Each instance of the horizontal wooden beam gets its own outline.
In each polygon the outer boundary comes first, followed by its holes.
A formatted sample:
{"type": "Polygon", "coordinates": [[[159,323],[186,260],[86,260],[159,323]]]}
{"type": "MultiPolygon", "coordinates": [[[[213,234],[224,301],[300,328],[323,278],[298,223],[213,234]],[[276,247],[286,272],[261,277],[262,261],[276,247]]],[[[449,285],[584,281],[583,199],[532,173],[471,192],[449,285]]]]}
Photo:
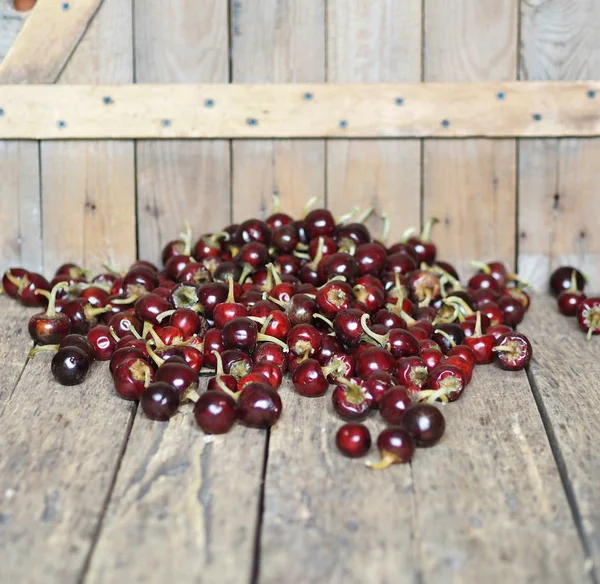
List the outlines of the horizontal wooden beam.
{"type": "Polygon", "coordinates": [[[217,84],[183,85],[115,85],[111,86],[61,85],[0,86],[0,138],[10,139],[227,138],[402,138],[599,136],[600,132],[600,81],[577,82],[437,83],[396,84],[273,84],[269,85],[217,84]]]}

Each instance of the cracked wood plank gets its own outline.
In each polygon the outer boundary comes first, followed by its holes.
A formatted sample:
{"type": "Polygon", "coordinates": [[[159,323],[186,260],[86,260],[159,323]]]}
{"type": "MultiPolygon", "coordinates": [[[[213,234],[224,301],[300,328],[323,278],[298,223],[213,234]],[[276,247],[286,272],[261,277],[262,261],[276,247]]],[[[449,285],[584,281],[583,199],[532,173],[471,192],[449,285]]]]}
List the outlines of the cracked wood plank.
{"type": "Polygon", "coordinates": [[[447,425],[445,438],[435,447],[417,452],[413,462],[413,467],[423,581],[430,583],[463,582],[539,582],[561,584],[568,582],[587,582],[583,552],[545,431],[524,372],[510,373],[489,365],[476,368],[472,382],[460,400],[443,407],[447,425]]]}
{"type": "Polygon", "coordinates": [[[128,433],[134,405],[119,398],[113,390],[112,381],[106,363],[94,363],[92,372],[83,384],[72,387],[61,386],[53,380],[49,370],[52,355],[41,353],[27,364],[11,397],[5,402],[0,417],[0,549],[1,580],[7,582],[41,582],[66,584],[78,581],[94,539],[102,511],[113,480],[128,433]]]}
{"type": "MultiPolygon", "coordinates": [[[[295,393],[290,381],[285,381],[280,391],[285,414],[271,431],[268,464],[265,481],[265,504],[262,533],[260,584],[301,584],[307,582],[314,584],[415,583],[418,571],[414,526],[414,496],[410,465],[398,465],[386,471],[373,471],[365,467],[365,459],[350,460],[339,454],[334,443],[336,430],[344,423],[332,411],[331,392],[321,398],[308,399],[295,393]]],[[[367,421],[374,443],[368,459],[377,460],[376,438],[383,425],[376,413],[367,421]]]]}
{"type": "Polygon", "coordinates": [[[136,417],[114,490],[85,582],[92,583],[128,581],[218,582],[225,584],[249,581],[252,568],[266,432],[236,426],[228,435],[207,436],[197,427],[190,404],[166,424],[148,420],[140,411],[136,417]]]}
{"type": "Polygon", "coordinates": [[[600,399],[600,338],[594,337],[589,343],[575,321],[562,316],[556,309],[556,300],[548,296],[535,297],[527,318],[520,328],[531,340],[534,351],[534,357],[530,366],[530,373],[537,399],[543,404],[543,413],[553,441],[565,466],[564,471],[565,479],[574,493],[577,507],[576,515],[588,544],[593,562],[589,565],[600,565],[600,493],[598,486],[600,479],[600,456],[596,444],[600,429],[600,419],[598,415],[598,403],[600,399]]]}

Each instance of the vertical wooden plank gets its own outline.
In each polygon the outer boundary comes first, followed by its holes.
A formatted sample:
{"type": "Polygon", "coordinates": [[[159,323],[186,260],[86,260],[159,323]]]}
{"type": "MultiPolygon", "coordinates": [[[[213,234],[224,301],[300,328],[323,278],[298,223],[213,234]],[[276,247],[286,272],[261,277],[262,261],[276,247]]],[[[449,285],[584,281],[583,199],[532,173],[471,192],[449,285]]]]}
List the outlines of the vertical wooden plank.
{"type": "MultiPolygon", "coordinates": [[[[417,82],[421,80],[421,35],[422,27],[421,0],[379,0],[372,2],[357,0],[331,0],[328,4],[328,44],[327,77],[329,82],[417,82]]],[[[393,217],[391,236],[398,238],[406,227],[420,224],[421,144],[419,140],[342,140],[327,141],[327,190],[329,207],[337,214],[346,213],[354,204],[364,209],[371,206],[378,211],[388,211],[393,217]]],[[[374,215],[367,223],[377,231],[381,221],[374,215]]],[[[398,107],[404,107],[403,96],[398,96],[398,107]]]]}
{"type": "MultiPolygon", "coordinates": [[[[140,257],[159,262],[161,247],[180,232],[185,220],[189,220],[197,235],[223,228],[230,220],[230,175],[229,142],[225,140],[203,141],[170,140],[166,141],[138,141],[137,146],[138,207],[137,212],[140,257]]],[[[227,82],[229,78],[228,59],[228,16],[227,1],[210,0],[199,3],[193,0],[136,0],[135,39],[136,82],[143,83],[227,82]]]]}
{"type": "MultiPolygon", "coordinates": [[[[597,282],[600,278],[600,236],[597,229],[597,214],[600,207],[600,176],[597,170],[597,163],[600,152],[600,139],[549,139],[545,140],[520,140],[520,196],[519,215],[520,251],[519,257],[520,271],[538,287],[545,290],[550,272],[561,264],[576,264],[597,282]]],[[[596,79],[600,77],[600,38],[597,33],[600,16],[600,4],[592,0],[556,0],[540,4],[522,3],[522,42],[520,80],[563,80],[596,79]]],[[[590,99],[600,99],[591,94],[590,99]]]]}
{"type": "MultiPolygon", "coordinates": [[[[280,389],[284,410],[281,420],[271,431],[268,464],[265,480],[265,503],[262,534],[260,584],[301,583],[306,582],[336,584],[380,583],[409,584],[419,581],[419,565],[418,534],[414,528],[414,489],[410,465],[399,465],[384,471],[372,471],[365,466],[365,459],[350,460],[341,455],[335,447],[335,433],[343,423],[333,411],[330,392],[322,398],[305,398],[295,392],[290,381],[280,389]]],[[[374,412],[366,422],[374,443],[368,459],[376,462],[378,456],[375,444],[379,433],[385,425],[378,413],[374,412]]]]}
{"type": "MultiPolygon", "coordinates": [[[[437,216],[442,222],[435,233],[441,256],[455,262],[460,272],[467,272],[468,260],[474,258],[502,260],[513,266],[515,257],[516,169],[516,149],[515,140],[426,140],[424,151],[424,217],[437,216]]],[[[493,81],[512,80],[516,79],[517,23],[517,0],[458,0],[453,2],[435,1],[425,3],[424,75],[425,81],[493,81]]],[[[446,122],[444,112],[439,112],[441,124],[446,122]]]]}
{"type": "Polygon", "coordinates": [[[151,421],[140,412],[136,417],[111,500],[86,580],[89,584],[127,581],[138,582],[215,582],[230,584],[249,581],[251,575],[265,439],[265,432],[237,426],[225,436],[205,436],[195,422],[191,405],[182,406],[179,414],[166,423],[151,421]]]}
{"type": "Polygon", "coordinates": [[[600,395],[600,362],[598,358],[599,347],[596,338],[589,342],[574,319],[566,319],[556,309],[556,300],[548,296],[535,297],[528,317],[520,328],[529,337],[535,353],[530,368],[530,377],[537,399],[543,403],[542,413],[553,439],[555,451],[564,464],[563,472],[568,486],[572,491],[576,508],[576,516],[591,554],[590,570],[595,565],[596,573],[600,564],[600,514],[600,491],[597,486],[600,475],[600,453],[596,447],[596,438],[600,431],[600,419],[597,414],[600,395]]]}
{"type": "Polygon", "coordinates": [[[41,223],[39,193],[39,160],[38,143],[33,141],[0,141],[0,273],[10,267],[23,266],[30,270],[39,272],[42,268],[41,223]]]}
{"type": "MultiPolygon", "coordinates": [[[[325,80],[325,15],[324,0],[237,0],[232,3],[232,79],[234,83],[253,82],[321,82],[325,80]]],[[[245,141],[235,140],[232,145],[233,161],[233,216],[235,223],[251,217],[265,215],[270,208],[273,193],[280,195],[282,211],[297,215],[309,197],[325,195],[325,149],[323,140],[259,140],[245,141]]]]}
{"type": "MultiPolygon", "coordinates": [[[[135,230],[135,197],[133,141],[58,141],[41,143],[41,153],[44,265],[49,274],[65,261],[75,261],[93,270],[99,269],[106,260],[116,265],[126,266],[136,257],[135,230]]],[[[130,4],[112,0],[105,0],[59,79],[59,83],[129,83],[133,80],[132,27],[132,8],[130,4]]]]}

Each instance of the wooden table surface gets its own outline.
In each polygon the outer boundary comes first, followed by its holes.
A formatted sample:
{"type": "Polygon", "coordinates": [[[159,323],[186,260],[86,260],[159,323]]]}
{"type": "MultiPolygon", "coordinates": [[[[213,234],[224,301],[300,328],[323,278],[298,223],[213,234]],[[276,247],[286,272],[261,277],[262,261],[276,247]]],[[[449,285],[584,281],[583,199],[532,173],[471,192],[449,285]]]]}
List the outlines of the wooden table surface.
{"type": "MultiPolygon", "coordinates": [[[[329,399],[299,398],[287,384],[281,390],[285,413],[270,433],[237,426],[226,436],[206,437],[196,427],[189,405],[167,424],[148,421],[134,405],[115,396],[106,363],[96,363],[86,383],[69,389],[52,381],[49,371],[50,354],[25,362],[31,343],[26,330],[27,316],[36,310],[22,308],[5,298],[0,298],[0,494],[0,583],[118,583],[125,582],[306,584],[445,583],[598,583],[594,564],[600,560],[600,416],[600,338],[588,343],[574,323],[557,314],[552,299],[537,297],[522,327],[534,345],[534,359],[528,372],[508,373],[491,366],[477,369],[472,383],[459,401],[442,407],[447,422],[446,435],[435,448],[418,450],[412,463],[377,472],[337,454],[332,440],[340,421],[332,414],[329,399]]],[[[374,433],[382,426],[376,414],[366,422],[374,433]]]]}

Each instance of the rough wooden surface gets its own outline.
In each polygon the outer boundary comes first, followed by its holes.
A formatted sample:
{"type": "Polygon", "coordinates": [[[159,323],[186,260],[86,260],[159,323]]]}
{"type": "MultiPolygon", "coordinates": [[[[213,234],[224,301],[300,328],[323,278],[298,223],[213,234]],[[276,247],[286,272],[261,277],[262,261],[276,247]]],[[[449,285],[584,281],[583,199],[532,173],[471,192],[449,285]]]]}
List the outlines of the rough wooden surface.
{"type": "MultiPolygon", "coordinates": [[[[44,259],[45,271],[50,274],[65,261],[74,261],[96,272],[107,262],[125,267],[135,259],[136,253],[134,146],[132,141],[62,141],[41,143],[41,156],[44,259]]],[[[116,0],[105,0],[62,74],[59,83],[126,83],[132,81],[132,5],[116,0]]]]}
{"type": "MultiPolygon", "coordinates": [[[[328,39],[327,82],[420,82],[422,77],[421,62],[422,4],[420,0],[401,2],[393,0],[378,0],[374,2],[336,0],[328,3],[328,39]]],[[[385,211],[395,218],[390,236],[397,240],[405,229],[413,225],[419,226],[421,207],[421,142],[417,140],[387,141],[341,139],[327,142],[327,194],[329,207],[338,214],[347,213],[354,204],[364,209],[370,206],[380,212],[385,211]]],[[[367,225],[380,232],[382,225],[381,218],[374,214],[367,225]]],[[[372,111],[380,110],[371,104],[372,111]]],[[[404,104],[394,106],[402,110],[404,104]]]]}
{"type": "MultiPolygon", "coordinates": [[[[86,139],[131,138],[172,140],[180,138],[244,138],[266,144],[265,138],[447,138],[451,140],[430,140],[427,144],[462,144],[451,138],[490,137],[599,136],[600,118],[596,101],[588,96],[589,92],[600,92],[600,81],[577,82],[393,83],[307,83],[159,84],[40,86],[0,86],[4,112],[0,119],[0,137],[14,139],[86,139]],[[531,112],[542,111],[539,121],[531,112]]],[[[196,141],[174,141],[190,149],[196,141]]],[[[481,141],[496,144],[513,143],[501,141],[481,141]]],[[[296,143],[312,144],[311,140],[296,143]]]]}
{"type": "Polygon", "coordinates": [[[0,378],[0,413],[11,394],[26,365],[27,355],[33,344],[26,327],[29,317],[39,311],[34,308],[26,308],[3,295],[0,299],[0,328],[3,332],[0,341],[0,363],[2,363],[2,374],[0,378]]]}
{"type": "Polygon", "coordinates": [[[68,2],[61,0],[38,0],[0,65],[0,81],[4,83],[29,83],[41,79],[53,79],[57,77],[67,62],[72,52],[79,42],[103,0],[91,0],[68,2]]]}
{"type": "MultiPolygon", "coordinates": [[[[306,0],[302,2],[291,0],[240,0],[232,3],[231,25],[232,55],[231,80],[235,83],[288,83],[325,81],[325,0],[306,0]]],[[[297,141],[287,140],[232,141],[232,174],[233,220],[239,222],[254,216],[265,216],[271,213],[273,195],[279,196],[282,211],[298,215],[310,197],[325,195],[325,142],[318,140],[297,141]]],[[[250,129],[258,129],[262,123],[263,111],[270,108],[263,100],[259,109],[252,113],[245,113],[241,119],[244,126],[249,127],[246,120],[256,118],[259,123],[250,129]]],[[[298,93],[298,102],[302,103],[302,94],[298,93]]]]}
{"type": "Polygon", "coordinates": [[[81,386],[64,387],[52,380],[49,370],[52,355],[40,354],[27,365],[12,395],[4,403],[0,415],[0,530],[0,582],[74,582],[78,580],[96,533],[101,513],[110,490],[127,434],[134,406],[118,397],[114,392],[106,364],[96,363],[88,379],[81,386]]]}
{"type": "MultiPolygon", "coordinates": [[[[411,583],[417,581],[419,562],[414,519],[416,513],[410,465],[400,465],[386,471],[372,471],[365,466],[365,459],[351,460],[338,455],[334,442],[336,430],[344,423],[332,412],[331,392],[321,398],[308,399],[295,394],[290,382],[280,389],[285,411],[280,421],[271,431],[265,486],[265,504],[262,533],[260,584],[269,584],[310,582],[314,584],[355,584],[367,582],[411,583]]],[[[379,460],[375,443],[382,424],[375,412],[367,423],[374,443],[368,459],[379,460]]]]}
{"type": "Polygon", "coordinates": [[[255,536],[266,432],[238,426],[225,436],[206,437],[197,426],[190,405],[181,407],[181,413],[168,423],[159,423],[148,420],[140,411],[135,420],[116,484],[86,581],[90,583],[126,581],[147,582],[219,582],[225,584],[249,581],[252,568],[255,536]]]}
{"type": "Polygon", "coordinates": [[[445,438],[434,448],[418,451],[412,464],[421,565],[424,582],[552,582],[558,584],[569,582],[586,582],[584,556],[547,438],[525,374],[504,372],[492,365],[475,371],[474,379],[460,400],[442,408],[447,424],[445,438]]]}
{"type": "Polygon", "coordinates": [[[20,12],[14,9],[10,0],[0,0],[0,61],[4,58],[21,29],[29,13],[27,12],[20,12]]]}
{"type": "MultiPolygon", "coordinates": [[[[184,221],[188,219],[196,231],[194,237],[223,228],[230,221],[230,162],[229,143],[223,140],[209,141],[190,141],[170,140],[161,142],[140,140],[137,144],[137,215],[139,254],[143,259],[159,262],[162,247],[182,230],[184,221]]],[[[135,39],[136,82],[141,83],[226,83],[228,79],[228,36],[227,3],[219,0],[208,0],[200,3],[195,0],[136,0],[135,5],[135,39]]],[[[164,104],[155,121],[162,129],[161,120],[169,119],[175,128],[173,112],[167,112],[164,104]]]]}
{"type": "MultiPolygon", "coordinates": [[[[600,206],[600,179],[597,169],[597,161],[600,154],[600,139],[566,139],[521,141],[519,162],[520,198],[519,218],[520,250],[519,263],[520,271],[543,291],[551,271],[560,265],[575,264],[594,278],[600,279],[600,239],[595,221],[596,211],[600,206]]],[[[579,79],[598,78],[600,74],[600,38],[597,31],[600,14],[600,3],[590,0],[556,0],[542,3],[522,3],[522,17],[520,79],[573,81],[579,79]]],[[[597,101],[596,94],[591,94],[590,101],[597,101]]]]}
{"type": "Polygon", "coordinates": [[[565,466],[566,481],[575,496],[576,514],[583,530],[597,572],[600,561],[600,494],[598,487],[600,472],[600,454],[595,446],[596,438],[600,432],[600,419],[598,415],[598,401],[600,397],[600,338],[594,337],[590,343],[574,320],[562,316],[556,309],[556,302],[553,298],[540,296],[535,299],[528,318],[520,328],[531,340],[535,355],[530,368],[534,392],[542,407],[550,437],[558,457],[565,466]]]}
{"type": "Polygon", "coordinates": [[[22,267],[38,272],[42,270],[41,222],[39,192],[39,151],[37,143],[28,141],[0,141],[0,214],[0,273],[10,267],[22,267]]]}
{"type": "MultiPolygon", "coordinates": [[[[438,216],[443,224],[437,228],[435,238],[446,259],[455,260],[460,273],[464,272],[469,260],[473,259],[506,261],[513,266],[515,258],[516,172],[516,149],[514,140],[452,140],[446,141],[432,140],[426,142],[424,148],[424,217],[438,216]]],[[[453,2],[436,1],[425,3],[424,81],[510,81],[516,79],[517,27],[518,0],[457,0],[453,2]]],[[[496,91],[494,98],[500,107],[510,104],[510,97],[503,91],[504,99],[498,99],[496,91]]],[[[442,111],[438,114],[452,123],[451,118],[442,111]]],[[[532,121],[532,112],[526,117],[532,121]]],[[[483,119],[495,116],[491,113],[483,119]]]]}

